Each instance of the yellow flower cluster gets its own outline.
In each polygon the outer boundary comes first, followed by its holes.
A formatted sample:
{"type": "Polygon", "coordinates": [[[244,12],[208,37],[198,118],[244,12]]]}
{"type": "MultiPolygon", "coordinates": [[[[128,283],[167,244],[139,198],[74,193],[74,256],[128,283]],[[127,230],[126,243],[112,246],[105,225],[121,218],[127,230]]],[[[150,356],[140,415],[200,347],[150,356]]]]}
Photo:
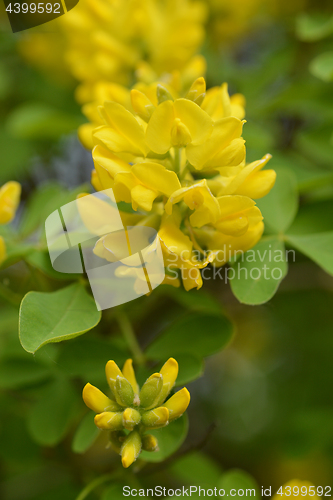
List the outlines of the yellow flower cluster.
{"type": "MultiPolygon", "coordinates": [[[[131,110],[114,101],[107,101],[98,109],[104,125],[98,126],[93,133],[95,144],[93,155],[95,167],[92,177],[92,182],[97,191],[112,188],[117,202],[131,203],[132,207],[137,213],[137,223],[148,225],[158,230],[170,283],[179,286],[174,270],[180,269],[185,289],[201,288],[202,280],[200,270],[212,262],[218,266],[225,264],[234,252],[248,250],[259,241],[264,228],[260,211],[253,200],[265,196],[275,184],[275,171],[263,169],[271,155],[247,165],[245,161],[245,142],[242,136],[244,109],[244,98],[238,94],[230,99],[226,84],[206,91],[205,79],[201,77],[192,84],[185,98],[174,96],[170,90],[160,84],[131,90],[131,110]]],[[[103,252],[103,257],[107,259],[107,252],[103,252]]]]}
{"type": "Polygon", "coordinates": [[[190,395],[186,387],[175,393],[172,397],[165,401],[174,385],[178,374],[178,362],[171,357],[163,366],[159,373],[155,373],[148,378],[140,390],[134,372],[131,359],[126,360],[122,372],[114,361],[109,361],[105,367],[107,381],[111,391],[110,399],[98,389],[90,384],[86,385],[83,390],[83,398],[86,405],[96,413],[95,424],[100,429],[110,431],[110,443],[113,449],[121,455],[122,464],[126,469],[136,460],[142,450],[151,451],[158,451],[158,443],[155,436],[145,433],[149,430],[162,428],[182,415],[188,407],[190,400],[190,395]]]}
{"type": "MultiPolygon", "coordinates": [[[[21,186],[16,182],[12,181],[7,183],[0,188],[0,224],[2,225],[10,223],[14,217],[19,203],[21,191],[21,186]]],[[[2,236],[0,236],[0,265],[5,260],[6,256],[6,248],[4,240],[2,236]]]]}
{"type": "Polygon", "coordinates": [[[125,85],[131,85],[136,70],[138,78],[151,80],[166,73],[183,71],[203,41],[205,33],[203,27],[206,17],[206,6],[201,0],[87,0],[61,18],[61,25],[67,39],[66,59],[73,75],[83,84],[78,88],[77,96],[80,102],[92,101],[96,92],[94,87],[96,83],[105,82],[119,83],[125,85]]]}

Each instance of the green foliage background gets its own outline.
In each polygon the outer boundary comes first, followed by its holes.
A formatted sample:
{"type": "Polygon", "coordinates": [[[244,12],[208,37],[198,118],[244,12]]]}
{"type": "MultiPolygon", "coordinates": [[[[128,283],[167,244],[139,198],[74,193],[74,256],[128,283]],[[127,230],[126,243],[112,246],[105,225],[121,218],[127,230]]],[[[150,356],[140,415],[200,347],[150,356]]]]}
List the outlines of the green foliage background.
{"type": "Polygon", "coordinates": [[[26,65],[18,54],[15,37],[3,31],[0,36],[0,149],[1,153],[0,184],[15,179],[23,185],[23,201],[14,224],[0,230],[8,243],[8,258],[0,270],[0,496],[5,500],[122,499],[121,486],[127,484],[134,488],[160,485],[172,488],[187,485],[234,487],[256,484],[275,490],[286,481],[298,477],[323,486],[333,484],[333,377],[332,373],[333,328],[333,13],[317,3],[316,8],[299,15],[267,19],[259,28],[250,29],[233,44],[219,44],[209,39],[202,50],[208,61],[207,84],[212,87],[228,80],[230,92],[242,92],[247,99],[245,136],[249,162],[269,152],[273,155],[270,165],[278,174],[276,186],[266,198],[257,202],[265,218],[265,235],[256,250],[273,248],[295,250],[295,261],[278,263],[284,278],[281,285],[274,280],[232,279],[231,286],[220,279],[205,281],[203,290],[188,293],[161,285],[152,295],[98,314],[86,281],[83,277],[63,275],[53,270],[48,259],[43,226],[47,215],[88,188],[91,159],[78,143],[75,130],[84,119],[73,97],[75,82],[60,83],[26,65]],[[143,453],[137,469],[119,470],[119,457],[105,447],[107,438],[96,429],[81,397],[82,386],[88,381],[105,390],[104,364],[111,358],[120,364],[137,352],[124,333],[124,316],[133,329],[144,354],[145,363],[138,368],[140,382],[171,355],[180,362],[179,386],[186,384],[192,395],[188,414],[157,434],[161,450],[155,454],[143,453]],[[85,317],[76,312],[75,300],[84,305],[85,317]]]}

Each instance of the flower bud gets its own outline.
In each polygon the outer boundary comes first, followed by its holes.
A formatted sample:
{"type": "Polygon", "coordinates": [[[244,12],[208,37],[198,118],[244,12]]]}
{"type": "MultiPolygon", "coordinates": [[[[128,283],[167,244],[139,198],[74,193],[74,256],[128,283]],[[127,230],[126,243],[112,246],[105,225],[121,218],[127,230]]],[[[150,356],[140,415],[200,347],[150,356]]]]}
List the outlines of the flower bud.
{"type": "Polygon", "coordinates": [[[116,394],[116,380],[117,376],[121,376],[122,377],[123,375],[116,363],[112,360],[109,360],[106,365],[105,370],[107,381],[111,390],[114,395],[116,394]]]}
{"type": "Polygon", "coordinates": [[[21,192],[21,188],[20,184],[14,181],[10,181],[3,185],[0,189],[0,224],[6,224],[10,222],[14,218],[17,208],[19,204],[21,192]]]}
{"type": "Polygon", "coordinates": [[[164,407],[169,410],[169,419],[170,421],[174,420],[179,417],[184,413],[188,406],[190,401],[190,395],[189,391],[185,388],[183,388],[175,394],[167,401],[164,403],[164,407]]]}
{"type": "Polygon", "coordinates": [[[123,423],[122,412],[102,412],[104,413],[97,414],[94,419],[95,424],[99,429],[106,430],[121,430],[123,427],[123,423]]]}
{"type": "Polygon", "coordinates": [[[189,130],[185,124],[181,122],[180,118],[176,118],[172,127],[171,132],[171,142],[173,146],[178,147],[184,147],[191,142],[192,138],[189,130]]]}
{"type": "Polygon", "coordinates": [[[160,104],[168,100],[169,100],[173,101],[174,100],[171,94],[166,88],[159,84],[157,86],[157,95],[158,103],[160,104]]]}
{"type": "Polygon", "coordinates": [[[127,436],[121,448],[122,464],[124,468],[128,468],[137,458],[141,451],[142,444],[141,437],[138,431],[134,430],[127,436]]]}
{"type": "Polygon", "coordinates": [[[155,108],[155,107],[146,95],[134,88],[131,92],[131,100],[134,111],[145,121],[148,122],[155,108]]]}
{"type": "Polygon", "coordinates": [[[118,375],[116,379],[115,390],[115,394],[116,400],[120,405],[125,406],[129,406],[133,405],[134,397],[134,392],[132,387],[130,383],[125,377],[118,375]]]}
{"type": "Polygon", "coordinates": [[[127,359],[123,367],[122,371],[123,375],[130,383],[133,389],[134,393],[135,394],[139,394],[139,387],[136,380],[135,373],[134,374],[132,359],[127,359]]]}
{"type": "Polygon", "coordinates": [[[156,405],[161,393],[163,386],[163,376],[159,373],[155,373],[148,378],[144,384],[141,390],[139,395],[141,406],[146,409],[154,408],[156,405]]]}
{"type": "Polygon", "coordinates": [[[136,410],[131,408],[127,408],[123,413],[123,426],[127,429],[132,431],[134,427],[140,423],[141,419],[141,414],[136,410]]]}
{"type": "Polygon", "coordinates": [[[122,408],[114,401],[113,401],[103,394],[100,390],[88,383],[84,388],[82,393],[83,399],[88,408],[92,409],[96,413],[100,413],[108,411],[118,411],[122,408]]]}
{"type": "Polygon", "coordinates": [[[150,434],[147,434],[142,437],[142,446],[143,450],[151,452],[158,451],[158,442],[155,436],[154,436],[150,434]]]}
{"type": "Polygon", "coordinates": [[[178,374],[178,365],[177,361],[173,358],[169,358],[163,366],[160,371],[160,373],[163,377],[163,386],[158,402],[156,406],[161,405],[168,395],[173,387],[177,378],[178,374]]]}
{"type": "Polygon", "coordinates": [[[196,80],[195,81],[191,86],[186,97],[186,98],[191,100],[193,101],[200,106],[205,96],[206,90],[206,83],[204,78],[202,77],[201,77],[196,80]]]}
{"type": "Polygon", "coordinates": [[[142,424],[148,429],[156,429],[164,426],[168,424],[169,418],[169,410],[164,407],[159,407],[152,410],[145,412],[142,416],[142,424]]]}

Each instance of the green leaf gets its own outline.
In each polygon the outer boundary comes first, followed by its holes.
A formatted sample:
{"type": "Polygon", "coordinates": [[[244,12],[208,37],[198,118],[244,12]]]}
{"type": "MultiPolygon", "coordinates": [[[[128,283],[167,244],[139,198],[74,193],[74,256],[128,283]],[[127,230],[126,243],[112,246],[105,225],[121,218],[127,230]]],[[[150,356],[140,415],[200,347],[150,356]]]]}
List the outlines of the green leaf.
{"type": "Polygon", "coordinates": [[[329,17],[324,14],[314,14],[303,13],[299,15],[296,21],[296,33],[299,39],[310,42],[317,41],[333,33],[333,17],[329,17]]]}
{"type": "Polygon", "coordinates": [[[105,373],[105,366],[107,362],[112,359],[121,367],[124,362],[129,356],[126,350],[121,350],[113,339],[97,339],[86,336],[79,339],[75,339],[67,342],[62,346],[61,352],[57,361],[59,367],[67,374],[73,377],[81,377],[86,381],[95,384],[106,382],[105,373]]]}
{"type": "Polygon", "coordinates": [[[320,233],[301,236],[287,235],[287,241],[294,247],[315,262],[329,274],[333,275],[333,230],[328,232],[320,233]]]}
{"type": "Polygon", "coordinates": [[[297,180],[295,174],[291,171],[287,169],[279,169],[275,185],[269,194],[262,199],[258,200],[257,204],[261,211],[264,218],[265,225],[269,231],[274,233],[286,231],[293,221],[298,209],[298,199],[297,180]]]}
{"type": "Polygon", "coordinates": [[[188,429],[188,419],[186,414],[176,420],[166,427],[156,430],[150,430],[149,433],[154,435],[158,441],[159,451],[151,452],[143,451],[139,457],[148,462],[161,462],[176,451],[177,451],[184,441],[187,435],[188,429]]]}
{"type": "Polygon", "coordinates": [[[240,302],[251,305],[258,305],[266,302],[272,298],[278,288],[280,283],[287,273],[287,268],[286,255],[284,243],[274,238],[258,243],[254,248],[245,253],[241,260],[238,260],[229,271],[228,276],[230,280],[232,290],[234,294],[240,302]]]}
{"type": "Polygon", "coordinates": [[[208,314],[192,313],[191,315],[187,315],[169,326],[146,350],[146,355],[150,358],[164,360],[168,357],[172,356],[176,358],[178,353],[182,353],[191,354],[197,357],[206,357],[219,351],[225,347],[232,337],[233,329],[231,322],[224,316],[215,314],[208,314]]]}
{"type": "Polygon", "coordinates": [[[15,137],[23,139],[56,139],[62,135],[77,129],[82,122],[82,118],[62,111],[42,102],[28,102],[20,105],[12,111],[7,120],[7,130],[15,137]]]}
{"type": "Polygon", "coordinates": [[[207,484],[207,487],[215,487],[221,475],[221,470],[214,461],[202,452],[195,451],[182,457],[169,467],[170,472],[179,478],[184,483],[191,485],[193,484],[202,486],[207,484]]]}
{"type": "Polygon", "coordinates": [[[28,386],[45,380],[50,377],[50,373],[47,367],[39,363],[32,359],[8,358],[0,362],[0,387],[4,389],[9,389],[28,386]]]}
{"type": "Polygon", "coordinates": [[[19,330],[20,341],[24,349],[29,352],[33,353],[43,346],[51,342],[58,342],[81,335],[95,327],[99,322],[101,318],[101,312],[97,310],[94,300],[86,291],[83,285],[79,284],[74,284],[55,292],[48,293],[31,291],[23,298],[20,309],[19,330]]]}
{"type": "Polygon", "coordinates": [[[89,412],[89,413],[85,415],[77,429],[72,442],[72,450],[76,453],[83,453],[90,448],[91,445],[93,444],[100,432],[96,426],[94,422],[94,416],[95,416],[93,412],[89,412]]]}
{"type": "Polygon", "coordinates": [[[333,79],[333,51],[329,51],[321,54],[314,58],[310,64],[309,68],[311,73],[318,78],[327,82],[332,81],[333,79]]]}
{"type": "Polygon", "coordinates": [[[34,250],[29,252],[27,256],[25,257],[25,261],[33,267],[37,269],[47,276],[56,280],[66,281],[73,280],[80,278],[82,276],[79,274],[61,273],[57,271],[53,268],[51,263],[49,253],[46,251],[34,250]]]}
{"type": "Polygon", "coordinates": [[[198,311],[202,311],[212,313],[220,313],[222,306],[220,302],[212,295],[202,289],[194,293],[189,293],[181,288],[177,289],[164,284],[163,288],[163,292],[169,296],[173,300],[177,302],[188,309],[192,309],[198,311]]]}
{"type": "Polygon", "coordinates": [[[76,414],[78,403],[77,391],[65,380],[59,380],[47,386],[41,393],[40,397],[36,404],[32,408],[28,416],[28,428],[31,435],[36,442],[42,445],[53,446],[59,442],[63,438],[76,414]]]}
{"type": "Polygon", "coordinates": [[[287,233],[293,236],[305,235],[330,231],[332,229],[333,211],[333,200],[325,200],[301,206],[299,211],[292,225],[289,229],[287,233]]]}
{"type": "Polygon", "coordinates": [[[180,386],[197,379],[203,374],[204,368],[204,363],[201,357],[185,353],[178,353],[177,356],[177,361],[179,365],[179,373],[176,382],[176,386],[180,386]]]}
{"type": "Polygon", "coordinates": [[[246,497],[256,498],[260,499],[259,488],[256,482],[252,476],[246,472],[238,469],[234,469],[227,472],[228,473],[223,474],[218,484],[218,489],[224,489],[226,494],[225,496],[231,496],[236,499],[246,497]],[[240,490],[240,489],[244,490],[244,495],[231,495],[230,492],[231,489],[240,490]],[[255,495],[248,491],[246,494],[246,490],[255,490],[255,495]]]}

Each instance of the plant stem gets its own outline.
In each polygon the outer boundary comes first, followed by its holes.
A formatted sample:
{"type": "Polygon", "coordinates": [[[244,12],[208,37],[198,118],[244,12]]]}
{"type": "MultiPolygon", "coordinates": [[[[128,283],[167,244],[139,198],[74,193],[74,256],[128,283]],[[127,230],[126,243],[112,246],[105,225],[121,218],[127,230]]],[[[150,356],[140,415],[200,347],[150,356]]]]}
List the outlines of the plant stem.
{"type": "Polygon", "coordinates": [[[88,484],[81,492],[77,497],[76,500],[84,500],[90,493],[92,491],[97,487],[105,482],[110,481],[115,478],[118,474],[107,474],[97,478],[88,484]]]}
{"type": "Polygon", "coordinates": [[[177,147],[174,147],[174,170],[177,175],[180,176],[181,168],[181,148],[177,147]]]}
{"type": "Polygon", "coordinates": [[[134,360],[137,364],[141,366],[145,364],[145,357],[136,338],[135,333],[131,324],[131,323],[125,313],[121,312],[118,312],[116,317],[122,333],[124,338],[126,341],[129,348],[133,355],[134,360]]]}

